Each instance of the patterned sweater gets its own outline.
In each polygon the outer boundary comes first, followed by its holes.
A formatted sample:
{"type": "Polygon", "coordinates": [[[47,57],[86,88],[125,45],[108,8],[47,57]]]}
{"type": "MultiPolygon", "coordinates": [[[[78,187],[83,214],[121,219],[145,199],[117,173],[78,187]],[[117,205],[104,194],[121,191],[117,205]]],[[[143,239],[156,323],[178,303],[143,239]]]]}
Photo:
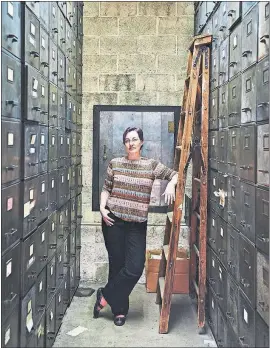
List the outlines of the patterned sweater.
{"type": "Polygon", "coordinates": [[[142,222],[147,220],[149,206],[152,187],[155,179],[171,180],[171,179],[177,172],[167,167],[158,161],[144,157],[138,160],[129,160],[125,157],[111,159],[107,169],[107,175],[102,190],[111,193],[107,201],[107,205],[112,213],[116,216],[126,221],[142,222]]]}

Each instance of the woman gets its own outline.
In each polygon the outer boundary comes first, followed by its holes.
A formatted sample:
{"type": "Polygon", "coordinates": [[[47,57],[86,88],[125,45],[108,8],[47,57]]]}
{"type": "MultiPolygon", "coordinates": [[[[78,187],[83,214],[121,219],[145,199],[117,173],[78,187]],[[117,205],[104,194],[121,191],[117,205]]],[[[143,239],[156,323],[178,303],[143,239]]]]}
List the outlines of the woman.
{"type": "Polygon", "coordinates": [[[114,323],[118,326],[124,325],[129,308],[129,295],[140,278],[144,269],[146,244],[147,216],[153,182],[157,179],[170,180],[164,193],[166,205],[172,203],[175,198],[175,186],[177,182],[177,172],[167,167],[155,160],[141,157],[141,150],[144,141],[143,132],[140,128],[133,127],[133,128],[128,127],[123,134],[123,142],[128,156],[111,159],[107,171],[107,176],[101,193],[100,206],[100,210],[102,217],[102,229],[106,247],[108,252],[109,262],[109,274],[108,281],[105,287],[97,289],[97,299],[94,308],[94,318],[98,318],[100,310],[108,303],[111,307],[112,312],[114,316],[114,323]]]}

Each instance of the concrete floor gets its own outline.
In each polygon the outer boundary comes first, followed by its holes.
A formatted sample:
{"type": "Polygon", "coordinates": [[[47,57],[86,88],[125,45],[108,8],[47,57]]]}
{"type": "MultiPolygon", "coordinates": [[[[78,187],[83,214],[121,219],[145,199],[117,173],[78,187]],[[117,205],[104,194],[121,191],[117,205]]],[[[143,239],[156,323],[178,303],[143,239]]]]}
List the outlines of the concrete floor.
{"type": "MultiPolygon", "coordinates": [[[[108,305],[102,311],[99,319],[93,319],[93,308],[96,298],[96,292],[89,297],[74,297],[70,306],[67,310],[53,347],[210,347],[216,347],[210,328],[205,335],[199,335],[197,327],[197,314],[189,296],[185,295],[173,295],[168,334],[158,334],[159,312],[159,306],[155,304],[156,294],[152,293],[147,293],[143,284],[137,284],[130,297],[130,310],[125,325],[121,327],[115,326],[112,320],[112,314],[108,305]],[[67,334],[70,331],[80,326],[87,329],[87,330],[74,337],[67,334]]],[[[103,285],[93,284],[89,287],[95,289],[103,285]]]]}

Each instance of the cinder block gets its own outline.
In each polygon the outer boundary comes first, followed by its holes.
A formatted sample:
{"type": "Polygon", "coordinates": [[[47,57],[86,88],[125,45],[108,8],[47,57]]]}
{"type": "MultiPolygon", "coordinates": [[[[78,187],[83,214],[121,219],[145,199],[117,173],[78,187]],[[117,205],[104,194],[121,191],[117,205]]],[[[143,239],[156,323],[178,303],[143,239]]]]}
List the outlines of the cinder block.
{"type": "Polygon", "coordinates": [[[117,56],[113,55],[112,56],[106,55],[102,55],[98,56],[94,55],[90,55],[88,56],[84,56],[83,59],[84,69],[83,73],[86,74],[90,73],[88,74],[105,73],[115,73],[117,70],[117,56]]]}
{"type": "Polygon", "coordinates": [[[123,55],[119,56],[118,69],[120,73],[152,73],[156,72],[156,60],[155,55],[143,55],[136,54],[132,55],[123,55]]]}
{"type": "MultiPolygon", "coordinates": [[[[95,243],[104,243],[104,239],[102,231],[102,227],[100,226],[96,226],[95,237],[95,243]]],[[[101,219],[103,218],[101,217],[100,217],[101,219]]]]}
{"type": "Polygon", "coordinates": [[[137,91],[154,91],[152,92],[159,91],[175,91],[175,75],[171,74],[172,75],[166,74],[163,75],[159,74],[155,75],[155,74],[142,74],[138,75],[137,76],[137,91]]]}
{"type": "Polygon", "coordinates": [[[108,18],[104,17],[84,17],[84,24],[83,22],[84,28],[84,34],[87,35],[99,36],[104,35],[117,35],[118,33],[118,19],[109,17],[108,18]]]}
{"type": "Polygon", "coordinates": [[[108,279],[108,274],[109,266],[108,262],[97,262],[95,263],[96,273],[96,281],[99,283],[106,283],[108,279]]]}
{"type": "Polygon", "coordinates": [[[104,91],[135,91],[136,89],[136,75],[121,74],[117,75],[111,75],[105,74],[107,75],[100,75],[99,78],[99,87],[101,92],[104,91]]]}
{"type": "Polygon", "coordinates": [[[178,35],[177,38],[177,54],[179,55],[183,55],[187,57],[188,53],[188,49],[192,41],[193,37],[191,35],[189,36],[178,35]]]}
{"type": "Polygon", "coordinates": [[[82,120],[83,126],[82,133],[84,137],[84,132],[88,130],[89,129],[93,130],[93,107],[91,108],[89,108],[88,111],[82,111],[82,120]]]}
{"type": "Polygon", "coordinates": [[[84,19],[85,21],[85,17],[98,17],[99,15],[99,2],[97,2],[85,1],[84,4],[83,13],[84,19]]]}
{"type": "Polygon", "coordinates": [[[178,74],[176,77],[176,91],[181,92],[185,91],[184,90],[185,82],[186,71],[185,70],[185,74],[183,70],[183,73],[182,74],[178,74]]]}
{"type": "Polygon", "coordinates": [[[99,39],[98,37],[94,37],[85,35],[83,40],[83,57],[89,55],[95,55],[95,54],[99,55],[99,39]]]}
{"type": "Polygon", "coordinates": [[[104,242],[100,242],[102,243],[95,243],[95,250],[96,250],[95,254],[95,258],[94,262],[96,263],[96,262],[100,263],[101,262],[108,262],[108,256],[106,248],[104,242]]]}
{"type": "Polygon", "coordinates": [[[166,222],[166,214],[160,213],[149,213],[148,216],[148,226],[157,226],[159,225],[164,227],[166,222]]]}
{"type": "Polygon", "coordinates": [[[156,103],[156,93],[133,92],[132,92],[119,92],[119,104],[126,105],[155,105],[156,103]]]}
{"type": "Polygon", "coordinates": [[[93,105],[113,105],[117,104],[117,94],[115,93],[85,93],[83,101],[83,111],[87,111],[89,107],[90,111],[91,110],[93,105]]]}
{"type": "Polygon", "coordinates": [[[82,223],[85,224],[100,224],[100,213],[98,212],[92,211],[92,202],[88,202],[90,203],[84,203],[82,206],[82,211],[83,219],[82,223]]]}
{"type": "Polygon", "coordinates": [[[158,105],[172,105],[179,106],[183,103],[182,102],[183,93],[179,92],[158,92],[158,105]]]}
{"type": "MultiPolygon", "coordinates": [[[[86,186],[91,186],[92,184],[92,175],[89,174],[92,173],[92,166],[88,165],[89,166],[83,166],[82,169],[82,175],[83,185],[86,186]]],[[[87,156],[89,154],[83,154],[83,156],[87,156]]]]}
{"type": "Polygon", "coordinates": [[[138,38],[138,52],[143,54],[148,53],[158,53],[175,54],[176,52],[176,36],[174,35],[167,35],[165,36],[142,36],[138,38]]]}
{"type": "Polygon", "coordinates": [[[158,56],[158,72],[163,74],[170,73],[177,74],[181,73],[182,70],[187,68],[186,67],[187,57],[185,56],[179,56],[165,55],[162,55],[158,56]]]}
{"type": "Polygon", "coordinates": [[[100,2],[100,16],[117,17],[137,16],[137,2],[128,2],[130,1],[124,2],[114,2],[109,1],[105,2],[100,2]]]}
{"type": "Polygon", "coordinates": [[[97,75],[89,74],[83,74],[82,77],[82,86],[83,94],[87,92],[98,92],[98,77],[97,75]]]}
{"type": "Polygon", "coordinates": [[[152,16],[158,16],[156,17],[165,16],[175,16],[176,14],[176,3],[174,2],[147,2],[141,1],[143,2],[139,2],[139,15],[152,16]]]}
{"type": "Polygon", "coordinates": [[[128,17],[124,18],[120,18],[119,21],[119,35],[151,35],[156,34],[156,18],[142,17],[128,17]]]}
{"type": "Polygon", "coordinates": [[[177,2],[177,16],[188,15],[194,15],[194,2],[183,1],[179,2],[181,1],[177,2]]]}
{"type": "Polygon", "coordinates": [[[187,16],[183,17],[170,17],[168,18],[164,17],[159,19],[158,30],[158,34],[161,35],[182,35],[184,36],[193,35],[194,31],[194,20],[193,16],[187,16]]]}
{"type": "Polygon", "coordinates": [[[111,36],[109,37],[101,37],[100,40],[100,53],[103,54],[127,54],[136,53],[137,51],[137,37],[132,36],[128,36],[116,37],[111,36]]]}

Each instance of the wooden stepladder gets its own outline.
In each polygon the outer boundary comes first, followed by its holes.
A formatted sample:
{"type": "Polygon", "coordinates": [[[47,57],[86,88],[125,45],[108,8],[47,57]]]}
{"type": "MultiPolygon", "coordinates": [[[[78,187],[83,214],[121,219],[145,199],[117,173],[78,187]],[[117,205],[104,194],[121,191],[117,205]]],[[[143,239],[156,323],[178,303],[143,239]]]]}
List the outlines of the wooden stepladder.
{"type": "Polygon", "coordinates": [[[167,215],[163,246],[162,258],[160,263],[159,278],[157,289],[156,303],[160,304],[160,310],[159,333],[167,333],[170,314],[174,275],[182,214],[184,207],[184,200],[186,176],[189,163],[192,158],[192,212],[190,238],[190,281],[189,292],[196,292],[197,296],[199,333],[205,332],[205,300],[206,278],[206,240],[207,218],[207,190],[208,168],[208,131],[209,109],[209,77],[210,49],[212,38],[210,34],[195,37],[188,51],[187,74],[179,123],[174,162],[174,169],[178,171],[178,180],[176,188],[176,198],[171,211],[167,215]]]}

